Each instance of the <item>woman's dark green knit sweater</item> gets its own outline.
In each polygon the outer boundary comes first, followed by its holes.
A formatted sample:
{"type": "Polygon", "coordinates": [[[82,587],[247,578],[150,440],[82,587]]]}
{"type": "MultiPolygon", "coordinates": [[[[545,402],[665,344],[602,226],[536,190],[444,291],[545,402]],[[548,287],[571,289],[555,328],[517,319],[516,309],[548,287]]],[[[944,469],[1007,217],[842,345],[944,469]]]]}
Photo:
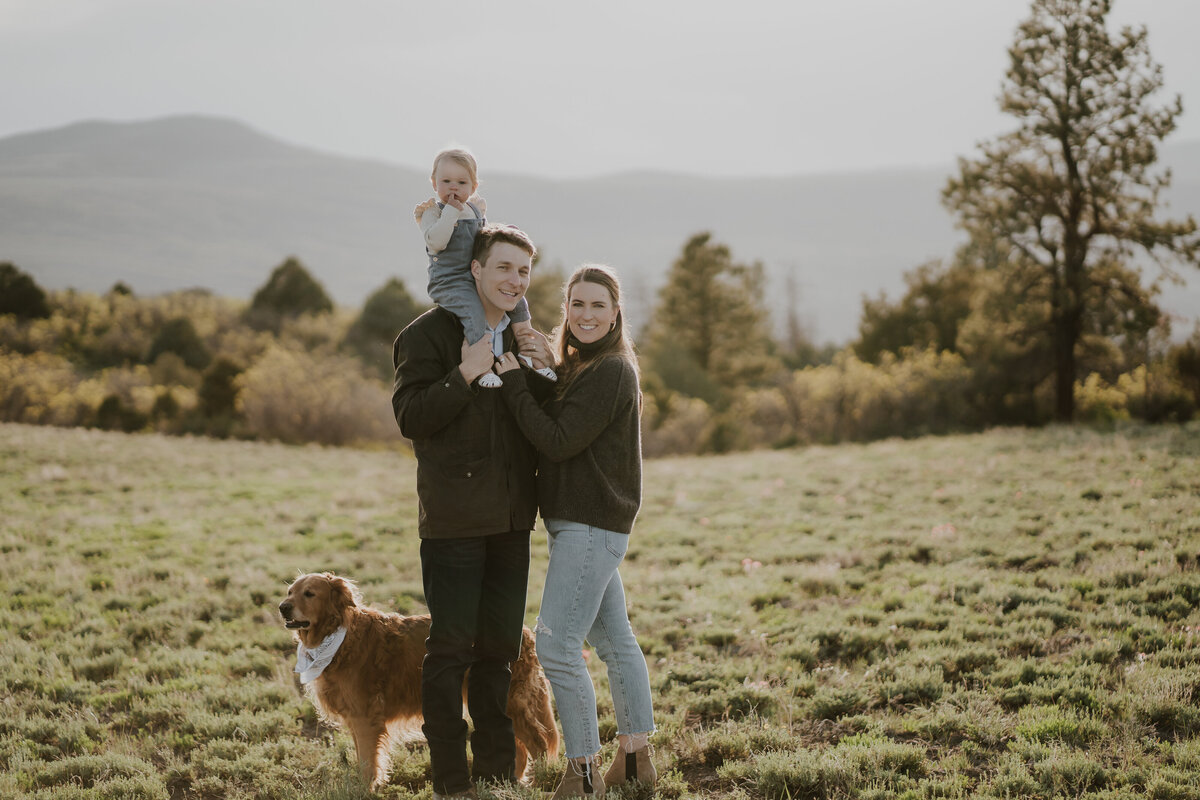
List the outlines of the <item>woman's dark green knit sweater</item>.
{"type": "Polygon", "coordinates": [[[623,533],[630,533],[641,502],[642,466],[640,427],[640,390],[635,367],[622,357],[609,354],[577,376],[563,394],[540,407],[529,390],[522,370],[504,372],[502,393],[522,431],[539,452],[537,484],[539,508],[544,519],[562,519],[623,533]]]}

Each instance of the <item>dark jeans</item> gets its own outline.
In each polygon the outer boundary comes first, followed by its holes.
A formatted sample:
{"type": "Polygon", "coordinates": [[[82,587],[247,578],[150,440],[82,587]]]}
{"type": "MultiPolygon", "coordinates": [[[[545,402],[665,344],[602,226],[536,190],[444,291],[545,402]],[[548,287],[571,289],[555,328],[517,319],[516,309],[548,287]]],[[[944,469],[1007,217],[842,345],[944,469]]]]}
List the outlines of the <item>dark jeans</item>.
{"type": "Polygon", "coordinates": [[[420,546],[425,597],[432,619],[422,674],[423,731],[429,745],[434,791],[444,795],[468,790],[472,780],[514,780],[515,745],[512,723],[505,710],[511,674],[510,663],[520,656],[530,554],[530,531],[513,532],[461,539],[423,539],[420,546]],[[468,772],[466,752],[467,725],[462,716],[464,676],[470,668],[466,703],[475,729],[471,737],[473,768],[468,772]]]}

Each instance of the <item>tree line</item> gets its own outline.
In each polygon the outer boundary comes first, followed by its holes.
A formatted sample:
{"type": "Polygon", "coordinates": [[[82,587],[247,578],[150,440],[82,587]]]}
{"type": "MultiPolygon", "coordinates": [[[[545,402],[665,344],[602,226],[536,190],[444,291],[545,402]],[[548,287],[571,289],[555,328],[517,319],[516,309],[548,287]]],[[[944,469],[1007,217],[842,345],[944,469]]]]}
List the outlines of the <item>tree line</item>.
{"type": "MultiPolygon", "coordinates": [[[[672,265],[649,322],[635,335],[643,361],[645,449],[651,455],[850,441],[1059,421],[1187,421],[1200,403],[1200,331],[1182,344],[1170,344],[1170,321],[1154,301],[1161,281],[1177,279],[1179,267],[1200,266],[1200,236],[1194,219],[1160,220],[1160,192],[1170,184],[1169,172],[1154,172],[1158,145],[1174,128],[1182,100],[1155,105],[1163,71],[1150,56],[1145,28],[1109,31],[1110,0],[1035,0],[1012,45],[1000,102],[1016,127],[960,161],[941,198],[968,240],[951,258],[914,267],[901,298],[864,298],[858,338],[842,349],[818,349],[791,325],[784,342],[771,334],[763,264],[741,262],[708,231],[689,237],[672,265]],[[1157,265],[1148,282],[1138,266],[1139,256],[1157,265]]],[[[0,420],[342,444],[399,440],[389,412],[390,346],[396,333],[424,309],[397,278],[384,283],[356,313],[337,308],[297,258],[277,266],[247,305],[196,290],[142,299],[120,283],[102,297],[69,291],[47,294],[14,265],[0,264],[0,420]]],[[[560,318],[562,269],[537,266],[529,297],[534,319],[548,325],[560,318]]]]}

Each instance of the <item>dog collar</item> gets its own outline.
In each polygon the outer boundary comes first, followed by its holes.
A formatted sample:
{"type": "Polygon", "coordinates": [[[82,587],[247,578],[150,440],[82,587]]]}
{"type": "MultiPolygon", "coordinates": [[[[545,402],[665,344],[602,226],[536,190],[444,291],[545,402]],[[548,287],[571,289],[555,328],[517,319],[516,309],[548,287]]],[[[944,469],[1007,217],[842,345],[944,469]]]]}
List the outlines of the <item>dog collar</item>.
{"type": "Polygon", "coordinates": [[[299,643],[297,649],[297,663],[294,671],[300,674],[300,684],[307,684],[319,677],[335,656],[346,636],[346,627],[339,627],[336,631],[328,636],[315,648],[310,649],[299,643]]]}

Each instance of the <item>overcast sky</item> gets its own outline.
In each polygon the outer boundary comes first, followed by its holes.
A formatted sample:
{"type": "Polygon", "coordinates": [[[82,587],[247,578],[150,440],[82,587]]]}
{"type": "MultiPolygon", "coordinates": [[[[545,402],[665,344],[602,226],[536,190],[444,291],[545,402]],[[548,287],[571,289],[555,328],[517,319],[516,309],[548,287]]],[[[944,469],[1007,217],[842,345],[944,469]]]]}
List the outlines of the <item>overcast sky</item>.
{"type": "MultiPolygon", "coordinates": [[[[135,120],[185,112],[234,117],[278,138],[340,154],[375,158],[425,169],[436,149],[455,141],[474,148],[483,170],[557,177],[591,176],[647,168],[702,175],[777,175],[949,163],[1010,126],[995,103],[1017,23],[1028,14],[1029,0],[762,0],[666,2],[631,0],[579,3],[566,0],[453,0],[0,0],[0,137],[90,119],[135,120]]],[[[1182,92],[1186,110],[1171,141],[1200,139],[1200,3],[1196,0],[1116,0],[1113,21],[1148,25],[1152,55],[1164,66],[1167,95],[1182,92]]]]}

